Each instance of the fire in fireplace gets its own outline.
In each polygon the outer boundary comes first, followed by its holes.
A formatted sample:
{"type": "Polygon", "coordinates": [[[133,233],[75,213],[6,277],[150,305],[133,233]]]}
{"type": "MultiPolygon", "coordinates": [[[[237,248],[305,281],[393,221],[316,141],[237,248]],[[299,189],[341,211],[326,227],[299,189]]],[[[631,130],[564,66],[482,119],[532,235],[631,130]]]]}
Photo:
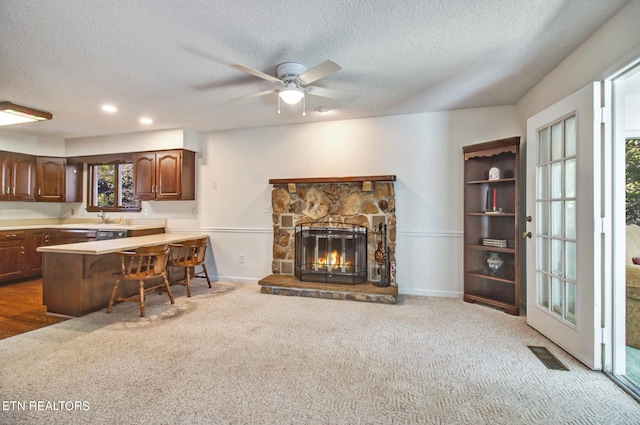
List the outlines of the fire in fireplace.
{"type": "Polygon", "coordinates": [[[365,282],[367,278],[367,228],[359,225],[347,224],[339,225],[315,222],[317,223],[297,225],[295,235],[295,275],[299,280],[304,281],[347,284],[355,284],[365,282]]]}

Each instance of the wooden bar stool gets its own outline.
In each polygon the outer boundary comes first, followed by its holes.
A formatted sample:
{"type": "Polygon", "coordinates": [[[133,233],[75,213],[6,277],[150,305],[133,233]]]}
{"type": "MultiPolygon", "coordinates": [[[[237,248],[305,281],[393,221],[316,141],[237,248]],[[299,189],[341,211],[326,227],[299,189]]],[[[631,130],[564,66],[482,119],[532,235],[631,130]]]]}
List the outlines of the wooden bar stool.
{"type": "Polygon", "coordinates": [[[202,277],[195,273],[195,266],[201,266],[202,270],[210,288],[212,287],[206,267],[205,262],[205,256],[208,239],[207,237],[198,239],[190,240],[181,243],[171,244],[171,258],[169,264],[172,267],[181,267],[185,268],[186,277],[184,281],[172,282],[172,284],[181,284],[186,286],[187,296],[191,297],[190,282],[192,277],[202,277]]]}
{"type": "Polygon", "coordinates": [[[121,271],[114,274],[115,280],[110,301],[107,309],[107,313],[111,313],[114,301],[138,301],[140,305],[140,316],[144,317],[145,313],[144,308],[144,302],[145,294],[162,288],[167,291],[171,304],[174,304],[174,299],[169,284],[166,271],[170,252],[168,243],[160,245],[137,248],[135,251],[120,252],[121,260],[121,271]],[[119,283],[124,280],[133,281],[139,281],[139,292],[137,295],[116,298],[119,283]],[[145,282],[153,279],[162,279],[161,282],[149,287],[145,287],[145,282]]]}

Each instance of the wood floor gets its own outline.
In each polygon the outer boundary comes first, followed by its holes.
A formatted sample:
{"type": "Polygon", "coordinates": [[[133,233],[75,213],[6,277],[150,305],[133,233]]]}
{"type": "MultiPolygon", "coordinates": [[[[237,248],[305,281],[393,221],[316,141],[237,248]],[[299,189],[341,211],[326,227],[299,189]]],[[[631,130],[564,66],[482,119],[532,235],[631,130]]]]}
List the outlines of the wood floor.
{"type": "Polygon", "coordinates": [[[46,307],[42,305],[42,279],[33,279],[35,280],[21,281],[16,283],[0,284],[0,339],[4,339],[16,335],[38,329],[67,319],[62,317],[46,315],[46,307]]]}

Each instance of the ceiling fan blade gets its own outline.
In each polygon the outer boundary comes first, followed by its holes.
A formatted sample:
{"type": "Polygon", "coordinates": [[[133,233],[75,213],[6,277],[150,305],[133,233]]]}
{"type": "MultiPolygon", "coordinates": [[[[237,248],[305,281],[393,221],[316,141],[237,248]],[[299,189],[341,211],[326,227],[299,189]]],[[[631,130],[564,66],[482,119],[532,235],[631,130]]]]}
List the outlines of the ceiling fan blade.
{"type": "Polygon", "coordinates": [[[298,79],[302,84],[307,85],[324,77],[330,74],[338,71],[342,69],[339,65],[330,60],[328,60],[308,70],[299,76],[298,79]]]}
{"type": "Polygon", "coordinates": [[[258,77],[266,80],[274,82],[279,84],[283,84],[281,80],[275,77],[253,69],[239,64],[231,64],[230,66],[258,77]]]}
{"type": "Polygon", "coordinates": [[[277,93],[277,91],[275,90],[268,90],[264,91],[247,95],[244,95],[232,98],[231,101],[235,101],[242,100],[250,98],[258,97],[270,94],[277,93]]]}
{"type": "Polygon", "coordinates": [[[311,86],[306,88],[306,92],[311,95],[323,97],[350,101],[354,100],[356,96],[352,94],[326,88],[320,87],[311,86]]]}

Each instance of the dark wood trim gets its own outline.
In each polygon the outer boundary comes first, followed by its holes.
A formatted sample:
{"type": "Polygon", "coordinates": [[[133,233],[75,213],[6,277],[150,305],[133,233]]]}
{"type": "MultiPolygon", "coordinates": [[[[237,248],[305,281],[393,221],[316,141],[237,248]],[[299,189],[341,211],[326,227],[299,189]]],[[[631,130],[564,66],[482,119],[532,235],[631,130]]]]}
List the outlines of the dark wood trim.
{"type": "Polygon", "coordinates": [[[463,147],[464,159],[466,160],[477,157],[488,157],[507,152],[515,154],[517,148],[520,144],[520,136],[491,141],[463,147]]]}
{"type": "Polygon", "coordinates": [[[353,182],[376,181],[396,181],[396,175],[381,175],[379,176],[362,176],[340,177],[321,177],[299,178],[270,179],[268,183],[273,185],[294,183],[294,184],[313,183],[348,183],[353,182]]]}

